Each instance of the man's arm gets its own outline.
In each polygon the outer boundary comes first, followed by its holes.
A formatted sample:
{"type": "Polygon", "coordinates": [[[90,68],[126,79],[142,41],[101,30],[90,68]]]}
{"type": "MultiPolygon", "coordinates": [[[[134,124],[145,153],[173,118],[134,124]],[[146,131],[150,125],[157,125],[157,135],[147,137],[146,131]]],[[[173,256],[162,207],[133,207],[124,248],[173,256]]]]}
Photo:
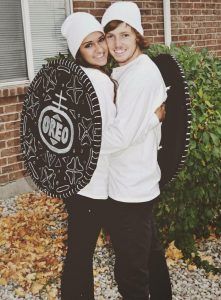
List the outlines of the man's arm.
{"type": "Polygon", "coordinates": [[[166,97],[165,87],[164,84],[156,86],[148,82],[144,85],[140,84],[138,85],[132,81],[128,86],[119,90],[117,115],[113,123],[103,132],[102,141],[101,154],[107,154],[114,153],[126,149],[129,145],[142,142],[144,138],[153,128],[159,124],[159,116],[162,117],[162,112],[163,108],[158,106],[165,101],[166,97]]]}

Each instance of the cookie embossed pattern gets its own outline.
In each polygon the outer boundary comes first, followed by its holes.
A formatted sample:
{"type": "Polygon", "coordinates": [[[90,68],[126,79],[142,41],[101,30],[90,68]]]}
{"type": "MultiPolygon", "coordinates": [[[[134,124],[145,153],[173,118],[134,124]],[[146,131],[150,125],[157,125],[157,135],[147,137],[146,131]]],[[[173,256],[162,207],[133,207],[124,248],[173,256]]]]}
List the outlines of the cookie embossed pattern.
{"type": "Polygon", "coordinates": [[[32,179],[40,190],[51,196],[61,198],[67,198],[73,195],[89,183],[97,164],[101,143],[102,122],[99,104],[95,91],[89,79],[82,69],[75,63],[66,59],[61,59],[53,61],[42,67],[32,82],[25,97],[22,113],[21,122],[21,142],[22,150],[26,167],[32,179]]]}

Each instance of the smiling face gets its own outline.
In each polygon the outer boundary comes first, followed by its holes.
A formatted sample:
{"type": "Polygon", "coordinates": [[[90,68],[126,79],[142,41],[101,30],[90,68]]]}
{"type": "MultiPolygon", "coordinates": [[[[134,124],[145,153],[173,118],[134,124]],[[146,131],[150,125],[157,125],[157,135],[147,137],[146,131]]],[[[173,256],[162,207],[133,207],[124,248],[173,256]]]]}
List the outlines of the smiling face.
{"type": "Polygon", "coordinates": [[[101,67],[107,64],[108,50],[106,41],[103,33],[98,31],[90,34],[83,40],[79,49],[81,55],[86,62],[92,66],[99,67],[101,67]]]}
{"type": "Polygon", "coordinates": [[[132,27],[123,22],[122,21],[115,29],[110,31],[106,33],[106,39],[109,51],[112,57],[117,61],[120,66],[124,65],[135,59],[137,57],[142,53],[137,43],[137,40],[135,32],[132,27]]]}

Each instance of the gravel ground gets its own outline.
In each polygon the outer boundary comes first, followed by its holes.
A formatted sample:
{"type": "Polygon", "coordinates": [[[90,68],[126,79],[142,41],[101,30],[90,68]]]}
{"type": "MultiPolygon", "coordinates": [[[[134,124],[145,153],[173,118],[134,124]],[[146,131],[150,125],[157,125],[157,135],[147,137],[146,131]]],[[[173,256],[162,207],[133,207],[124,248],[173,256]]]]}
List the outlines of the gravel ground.
{"type": "MultiPolygon", "coordinates": [[[[206,274],[204,270],[188,266],[181,258],[178,262],[169,266],[173,292],[173,300],[208,300],[206,299],[215,300],[221,300],[221,275],[214,276],[210,274],[206,274]]],[[[109,244],[106,245],[97,246],[94,258],[95,290],[95,300],[105,300],[109,299],[114,300],[120,300],[121,298],[117,291],[117,287],[113,275],[114,252],[109,244]]],[[[199,251],[213,263],[217,267],[221,267],[221,239],[216,240],[212,239],[201,242],[199,246],[199,251]]],[[[18,287],[13,283],[6,286],[0,286],[0,300],[7,300],[23,299],[36,300],[55,300],[60,298],[47,298],[46,294],[42,293],[39,296],[28,294],[22,297],[17,297],[14,290],[18,287]]],[[[16,198],[12,198],[5,201],[0,199],[0,206],[3,210],[0,214],[4,216],[12,214],[16,211],[16,204],[15,202],[16,198]]],[[[59,283],[54,283],[54,288],[59,287],[59,283]]]]}

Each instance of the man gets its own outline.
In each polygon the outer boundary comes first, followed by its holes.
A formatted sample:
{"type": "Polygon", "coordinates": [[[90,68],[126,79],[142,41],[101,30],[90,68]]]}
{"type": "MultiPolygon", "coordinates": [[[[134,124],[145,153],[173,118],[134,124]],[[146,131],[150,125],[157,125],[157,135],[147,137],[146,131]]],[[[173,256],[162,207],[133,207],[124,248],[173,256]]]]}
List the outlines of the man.
{"type": "Polygon", "coordinates": [[[147,300],[151,294],[151,300],[162,300],[171,299],[170,281],[164,255],[158,240],[153,219],[153,203],[160,193],[159,187],[160,171],[157,161],[157,153],[161,136],[161,128],[160,121],[165,117],[165,111],[162,105],[167,96],[165,84],[157,67],[147,55],[142,54],[142,48],[144,44],[143,31],[140,12],[136,4],[132,2],[120,1],[111,5],[104,14],[102,21],[110,54],[120,66],[112,70],[112,77],[119,85],[117,92],[117,115],[113,124],[109,127],[102,140],[102,148],[105,153],[111,153],[109,180],[109,193],[110,199],[107,203],[106,227],[110,233],[116,256],[115,269],[115,276],[119,290],[124,300],[147,300]]]}

